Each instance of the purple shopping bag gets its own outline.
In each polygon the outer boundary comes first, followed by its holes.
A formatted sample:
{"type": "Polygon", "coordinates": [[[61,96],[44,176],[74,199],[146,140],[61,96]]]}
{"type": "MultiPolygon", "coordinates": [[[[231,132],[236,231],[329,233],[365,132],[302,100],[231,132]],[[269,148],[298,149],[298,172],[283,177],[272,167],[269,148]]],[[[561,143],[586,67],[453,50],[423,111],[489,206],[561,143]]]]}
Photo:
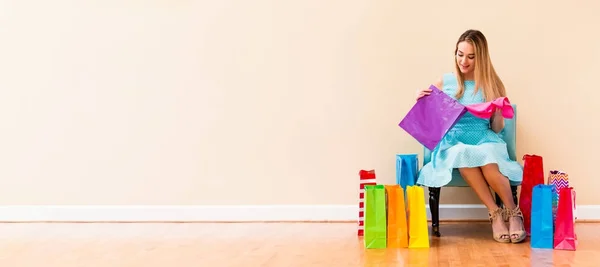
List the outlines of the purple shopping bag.
{"type": "Polygon", "coordinates": [[[412,136],[419,142],[430,150],[434,149],[446,134],[467,111],[466,107],[454,99],[443,92],[433,85],[428,88],[432,90],[431,94],[420,99],[416,103],[398,125],[412,136]]]}

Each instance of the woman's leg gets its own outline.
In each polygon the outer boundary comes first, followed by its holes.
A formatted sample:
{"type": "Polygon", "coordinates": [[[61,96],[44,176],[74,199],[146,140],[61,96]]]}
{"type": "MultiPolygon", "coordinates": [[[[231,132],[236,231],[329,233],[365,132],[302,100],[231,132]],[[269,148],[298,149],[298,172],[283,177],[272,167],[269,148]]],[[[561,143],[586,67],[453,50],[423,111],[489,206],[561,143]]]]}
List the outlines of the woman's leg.
{"type": "Polygon", "coordinates": [[[526,238],[526,232],[524,231],[522,214],[513,199],[509,181],[499,170],[497,164],[489,164],[481,168],[485,179],[495,192],[499,195],[507,209],[509,219],[510,237],[513,243],[520,242],[526,238]]]}
{"type": "Polygon", "coordinates": [[[516,205],[512,196],[512,193],[508,179],[499,171],[497,164],[489,164],[481,167],[482,172],[485,179],[491,188],[497,193],[503,202],[505,207],[510,210],[515,209],[516,205]]]}
{"type": "Polygon", "coordinates": [[[481,168],[476,167],[474,168],[460,168],[459,170],[461,175],[467,183],[472,188],[483,203],[490,211],[494,210],[498,208],[491,193],[488,185],[486,181],[482,172],[481,168]]]}
{"type": "Polygon", "coordinates": [[[495,240],[501,242],[510,242],[509,232],[505,224],[501,211],[495,202],[490,191],[488,184],[487,184],[481,169],[478,167],[473,168],[460,168],[459,170],[462,177],[467,182],[487,208],[488,210],[492,225],[493,235],[495,240]]]}

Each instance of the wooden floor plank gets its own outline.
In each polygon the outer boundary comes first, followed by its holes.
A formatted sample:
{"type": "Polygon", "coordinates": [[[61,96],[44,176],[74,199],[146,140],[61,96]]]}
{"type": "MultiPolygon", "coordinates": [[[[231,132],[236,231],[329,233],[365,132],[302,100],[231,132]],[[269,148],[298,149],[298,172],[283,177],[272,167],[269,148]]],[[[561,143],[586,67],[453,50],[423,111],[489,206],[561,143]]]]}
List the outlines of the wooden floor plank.
{"type": "Polygon", "coordinates": [[[446,223],[441,226],[442,238],[432,237],[430,249],[388,249],[378,250],[364,249],[362,239],[356,236],[356,224],[352,223],[156,223],[48,223],[18,223],[14,224],[0,224],[0,266],[42,266],[46,267],[97,266],[126,267],[179,266],[378,266],[564,266],[598,266],[596,255],[600,255],[600,224],[593,223],[577,224],[579,242],[578,251],[566,251],[531,249],[529,242],[518,244],[500,244],[492,240],[489,223],[446,223]]]}

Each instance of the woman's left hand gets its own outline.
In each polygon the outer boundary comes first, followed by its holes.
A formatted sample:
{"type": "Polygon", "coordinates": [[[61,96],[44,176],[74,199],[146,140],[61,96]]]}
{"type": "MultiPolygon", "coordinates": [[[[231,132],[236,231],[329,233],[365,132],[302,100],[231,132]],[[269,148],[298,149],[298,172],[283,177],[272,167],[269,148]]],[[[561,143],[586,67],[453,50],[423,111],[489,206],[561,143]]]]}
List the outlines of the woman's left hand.
{"type": "Polygon", "coordinates": [[[491,126],[492,130],[498,133],[499,132],[504,128],[504,118],[500,109],[497,109],[493,114],[493,115],[491,119],[491,126]]]}

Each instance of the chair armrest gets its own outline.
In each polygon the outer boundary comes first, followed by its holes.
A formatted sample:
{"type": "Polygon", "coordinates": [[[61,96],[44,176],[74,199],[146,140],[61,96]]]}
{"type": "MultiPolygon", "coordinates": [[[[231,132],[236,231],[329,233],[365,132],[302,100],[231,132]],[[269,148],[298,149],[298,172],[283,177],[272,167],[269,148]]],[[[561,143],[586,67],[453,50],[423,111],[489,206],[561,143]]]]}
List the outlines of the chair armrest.
{"type": "Polygon", "coordinates": [[[423,166],[428,163],[430,162],[431,158],[431,152],[428,148],[424,147],[423,156],[423,166]]]}
{"type": "Polygon", "coordinates": [[[517,127],[516,123],[517,117],[517,107],[515,104],[511,104],[514,110],[514,117],[511,119],[505,119],[505,126],[501,132],[501,136],[506,143],[509,156],[510,159],[515,161],[517,160],[516,153],[516,145],[517,127]]]}

